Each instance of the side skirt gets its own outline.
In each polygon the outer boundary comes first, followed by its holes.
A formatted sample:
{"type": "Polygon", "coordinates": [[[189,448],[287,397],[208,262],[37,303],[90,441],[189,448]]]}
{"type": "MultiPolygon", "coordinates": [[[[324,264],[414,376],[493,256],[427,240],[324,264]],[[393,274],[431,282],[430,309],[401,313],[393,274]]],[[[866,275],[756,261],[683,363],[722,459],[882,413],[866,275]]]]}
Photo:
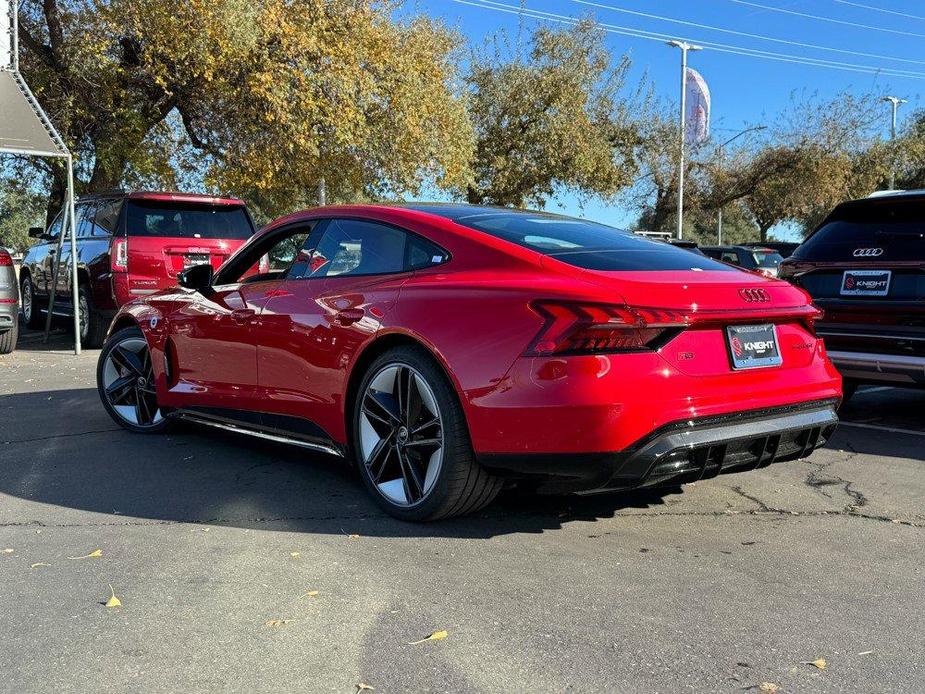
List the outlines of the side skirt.
{"type": "Polygon", "coordinates": [[[223,410],[220,414],[213,410],[185,409],[177,409],[170,412],[169,417],[253,437],[296,446],[339,457],[346,457],[343,448],[326,436],[323,431],[312,423],[293,417],[282,417],[274,415],[267,415],[276,426],[265,426],[259,413],[241,413],[231,410],[223,410]],[[310,430],[311,434],[301,434],[305,430],[310,430]]]}

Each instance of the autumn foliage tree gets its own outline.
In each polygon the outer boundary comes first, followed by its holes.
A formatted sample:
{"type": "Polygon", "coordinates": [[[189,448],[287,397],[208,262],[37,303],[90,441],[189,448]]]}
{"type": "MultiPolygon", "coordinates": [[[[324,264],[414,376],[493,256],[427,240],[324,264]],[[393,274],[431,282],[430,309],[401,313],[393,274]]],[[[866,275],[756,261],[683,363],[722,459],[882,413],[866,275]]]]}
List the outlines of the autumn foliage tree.
{"type": "MultiPolygon", "coordinates": [[[[334,197],[415,192],[428,180],[447,187],[462,185],[471,149],[471,133],[463,101],[454,89],[457,37],[437,22],[419,16],[400,21],[393,18],[393,6],[368,0],[299,0],[96,0],[24,0],[21,11],[20,36],[22,71],[78,159],[78,189],[96,192],[128,181],[173,187],[190,176],[206,187],[256,198],[267,215],[286,211],[299,201],[312,201],[317,184],[323,177],[334,197]]],[[[63,198],[64,182],[60,169],[41,169],[51,178],[52,208],[63,198]]]]}
{"type": "Polygon", "coordinates": [[[629,63],[625,57],[616,62],[604,45],[602,32],[588,21],[565,29],[540,28],[531,35],[527,46],[512,45],[504,36],[474,55],[467,79],[470,105],[469,111],[475,134],[475,149],[471,164],[471,179],[462,191],[468,202],[520,206],[529,205],[541,206],[558,192],[569,191],[610,200],[632,181],[636,170],[635,149],[639,142],[637,129],[631,118],[626,99],[621,96],[629,63]]]}

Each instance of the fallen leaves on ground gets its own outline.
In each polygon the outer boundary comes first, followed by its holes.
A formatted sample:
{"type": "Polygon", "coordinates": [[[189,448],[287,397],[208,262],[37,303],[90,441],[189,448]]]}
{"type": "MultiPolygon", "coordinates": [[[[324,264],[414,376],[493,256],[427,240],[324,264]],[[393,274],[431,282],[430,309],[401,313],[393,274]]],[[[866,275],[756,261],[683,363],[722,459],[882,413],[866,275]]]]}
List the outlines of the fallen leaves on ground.
{"type": "Polygon", "coordinates": [[[12,548],[5,548],[4,550],[3,548],[3,553],[8,554],[13,553],[15,550],[12,548]]]}
{"type": "Polygon", "coordinates": [[[445,639],[448,637],[448,632],[444,630],[435,631],[425,638],[409,643],[409,645],[417,645],[429,641],[437,641],[445,639]]]}
{"type": "Polygon", "coordinates": [[[823,658],[819,658],[813,661],[805,661],[800,664],[811,665],[815,667],[820,670],[825,670],[827,666],[827,661],[823,658]]]}
{"type": "Polygon", "coordinates": [[[33,569],[41,567],[47,567],[51,566],[51,564],[43,562],[38,562],[30,565],[30,568],[33,569]]]}
{"type": "Polygon", "coordinates": [[[300,556],[300,552],[296,551],[292,551],[294,552],[290,552],[290,556],[294,559],[298,559],[301,555],[300,556]]]}
{"type": "Polygon", "coordinates": [[[758,690],[764,694],[776,694],[780,688],[777,684],[769,682],[763,682],[758,686],[758,690]]]}
{"type": "Polygon", "coordinates": [[[295,620],[292,619],[270,619],[265,622],[265,626],[273,628],[288,624],[295,620]]]}
{"type": "Polygon", "coordinates": [[[368,684],[364,683],[361,682],[356,685],[357,689],[357,692],[364,691],[375,691],[373,687],[368,684]]]}
{"type": "Polygon", "coordinates": [[[113,588],[111,584],[110,585],[111,596],[105,604],[105,607],[109,608],[120,607],[122,604],[120,600],[116,596],[113,588]]]}
{"type": "Polygon", "coordinates": [[[86,555],[74,557],[68,557],[68,559],[75,560],[79,560],[93,558],[98,558],[102,557],[103,553],[101,549],[97,549],[86,555]]]}
{"type": "Polygon", "coordinates": [[[304,594],[300,597],[314,597],[318,595],[320,591],[316,590],[310,590],[303,593],[304,594]]]}
{"type": "Polygon", "coordinates": [[[348,537],[348,539],[359,539],[361,535],[357,534],[350,534],[348,537]]]}

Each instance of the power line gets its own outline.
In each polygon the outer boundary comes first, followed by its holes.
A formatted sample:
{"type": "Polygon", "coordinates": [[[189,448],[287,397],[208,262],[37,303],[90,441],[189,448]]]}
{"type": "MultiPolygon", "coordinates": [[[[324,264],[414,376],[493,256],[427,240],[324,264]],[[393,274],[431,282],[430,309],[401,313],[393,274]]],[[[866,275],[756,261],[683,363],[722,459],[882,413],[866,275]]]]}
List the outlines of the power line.
{"type": "MultiPolygon", "coordinates": [[[[925,79],[925,73],[881,68],[875,66],[846,63],[824,59],[804,57],[707,41],[686,39],[708,47],[717,52],[755,57],[782,62],[828,68],[864,74],[883,75],[913,79],[925,79]]],[[[574,25],[581,21],[573,17],[501,3],[494,0],[451,0],[456,3],[557,23],[574,25]]],[[[609,33],[662,42],[677,37],[670,35],[601,22],[595,23],[609,33]]]]}
{"type": "Polygon", "coordinates": [[[925,38],[925,34],[905,31],[880,27],[858,23],[822,16],[805,13],[783,8],[766,5],[748,0],[728,0],[731,2],[760,9],[821,21],[870,30],[921,38],[925,38]]]}
{"type": "Polygon", "coordinates": [[[642,12],[586,0],[571,0],[575,3],[642,17],[734,35],[811,49],[879,59],[925,65],[925,61],[862,52],[801,42],[745,32],[668,17],[642,12]]]}
{"type": "Polygon", "coordinates": [[[841,4],[884,13],[896,16],[924,21],[925,21],[925,16],[921,16],[873,6],[847,0],[832,0],[835,2],[841,4]]]}

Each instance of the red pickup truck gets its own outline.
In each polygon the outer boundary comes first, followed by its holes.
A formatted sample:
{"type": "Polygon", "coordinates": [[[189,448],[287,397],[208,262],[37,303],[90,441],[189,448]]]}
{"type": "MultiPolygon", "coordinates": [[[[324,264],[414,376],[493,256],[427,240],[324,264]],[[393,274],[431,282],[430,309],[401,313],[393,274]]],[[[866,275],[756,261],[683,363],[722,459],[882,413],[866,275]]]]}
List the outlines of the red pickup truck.
{"type": "MultiPolygon", "coordinates": [[[[176,284],[176,274],[193,265],[209,263],[216,269],[255,232],[254,223],[243,201],[233,198],[184,193],[152,192],[117,192],[83,197],[76,203],[78,274],[81,341],[88,347],[100,347],[113,316],[122,304],[176,284]]],[[[63,214],[59,214],[48,229],[30,228],[30,236],[39,240],[24,257],[20,275],[20,289],[23,320],[31,328],[43,326],[55,267],[55,259],[63,214]]],[[[57,285],[54,313],[61,316],[72,316],[70,244],[65,242],[57,285]]]]}

